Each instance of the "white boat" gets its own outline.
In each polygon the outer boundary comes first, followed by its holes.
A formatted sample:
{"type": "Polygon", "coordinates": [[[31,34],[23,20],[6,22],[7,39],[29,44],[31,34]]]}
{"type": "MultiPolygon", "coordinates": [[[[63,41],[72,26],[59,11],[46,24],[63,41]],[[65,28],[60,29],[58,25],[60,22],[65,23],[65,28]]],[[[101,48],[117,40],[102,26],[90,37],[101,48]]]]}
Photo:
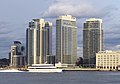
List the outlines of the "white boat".
{"type": "Polygon", "coordinates": [[[23,71],[18,70],[16,69],[0,69],[0,72],[25,72],[23,71]]]}
{"type": "Polygon", "coordinates": [[[58,69],[54,66],[52,65],[54,64],[32,64],[32,66],[28,67],[28,72],[41,72],[45,73],[52,72],[62,72],[62,69],[58,69]]]}

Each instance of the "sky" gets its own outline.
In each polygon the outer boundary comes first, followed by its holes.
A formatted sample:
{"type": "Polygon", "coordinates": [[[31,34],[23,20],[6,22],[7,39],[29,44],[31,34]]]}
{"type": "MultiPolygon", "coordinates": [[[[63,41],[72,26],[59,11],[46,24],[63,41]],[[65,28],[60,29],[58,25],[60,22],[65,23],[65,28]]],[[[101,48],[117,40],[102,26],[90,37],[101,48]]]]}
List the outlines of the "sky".
{"type": "MultiPolygon", "coordinates": [[[[53,22],[53,38],[54,40],[55,38],[56,30],[55,26],[56,18],[61,15],[65,15],[70,14],[76,17],[77,18],[78,36],[78,40],[77,55],[78,57],[82,56],[83,38],[83,31],[82,33],[83,28],[83,24],[87,18],[100,18],[103,20],[103,24],[104,38],[104,50],[120,50],[120,4],[119,6],[120,0],[0,0],[0,58],[8,58],[8,54],[10,50],[10,46],[14,43],[12,42],[16,40],[21,41],[25,46],[26,40],[26,30],[28,27],[28,22],[35,18],[43,18],[46,20],[44,21],[49,21],[53,22]]],[[[53,54],[55,54],[55,44],[56,44],[55,40],[53,42],[53,54]]]]}

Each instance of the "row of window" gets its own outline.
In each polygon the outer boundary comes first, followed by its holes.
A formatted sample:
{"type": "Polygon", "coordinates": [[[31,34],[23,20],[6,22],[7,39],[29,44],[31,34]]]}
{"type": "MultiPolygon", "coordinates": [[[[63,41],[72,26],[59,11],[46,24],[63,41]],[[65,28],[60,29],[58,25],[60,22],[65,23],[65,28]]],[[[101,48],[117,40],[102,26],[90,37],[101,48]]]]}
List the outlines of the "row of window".
{"type": "Polygon", "coordinates": [[[104,66],[97,66],[97,68],[104,69],[114,69],[118,68],[114,66],[112,67],[106,66],[108,67],[104,66]]]}
{"type": "Polygon", "coordinates": [[[113,57],[118,56],[120,55],[98,55],[98,57],[113,57]]]}
{"type": "Polygon", "coordinates": [[[114,58],[118,59],[118,57],[100,57],[97,59],[114,59],[112,58],[116,59],[114,58]]]}
{"type": "Polygon", "coordinates": [[[97,62],[98,64],[101,63],[101,64],[106,63],[118,63],[118,61],[114,62],[116,61],[112,62],[97,62]]]}
{"type": "Polygon", "coordinates": [[[113,63],[98,63],[98,65],[115,65],[119,63],[117,62],[113,63]]]}
{"type": "Polygon", "coordinates": [[[102,60],[98,60],[100,59],[96,60],[100,62],[103,61],[110,61],[110,62],[114,61],[118,61],[118,59],[114,59],[108,60],[110,59],[104,60],[106,59],[102,60]]]}

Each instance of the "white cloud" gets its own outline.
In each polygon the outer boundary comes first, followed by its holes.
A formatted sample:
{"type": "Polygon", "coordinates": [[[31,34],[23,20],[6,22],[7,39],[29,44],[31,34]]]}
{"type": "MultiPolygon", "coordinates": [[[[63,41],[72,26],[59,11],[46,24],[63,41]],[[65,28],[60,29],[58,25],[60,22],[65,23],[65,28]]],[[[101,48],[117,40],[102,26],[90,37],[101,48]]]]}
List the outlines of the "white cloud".
{"type": "Polygon", "coordinates": [[[120,50],[120,45],[116,45],[115,48],[119,50],[120,50]]]}
{"type": "Polygon", "coordinates": [[[56,17],[60,15],[69,14],[70,14],[77,17],[83,17],[81,18],[86,17],[97,17],[95,16],[100,17],[103,15],[102,12],[100,12],[99,8],[95,8],[92,4],[85,1],[75,0],[55,0],[57,1],[53,3],[47,10],[42,13],[42,16],[45,17],[56,17]]]}

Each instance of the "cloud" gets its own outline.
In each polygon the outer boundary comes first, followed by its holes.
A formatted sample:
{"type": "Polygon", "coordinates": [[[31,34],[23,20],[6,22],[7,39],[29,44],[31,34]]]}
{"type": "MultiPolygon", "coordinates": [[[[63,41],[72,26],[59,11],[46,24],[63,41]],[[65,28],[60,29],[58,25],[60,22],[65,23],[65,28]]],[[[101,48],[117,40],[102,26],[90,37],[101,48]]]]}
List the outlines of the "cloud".
{"type": "Polygon", "coordinates": [[[18,40],[22,42],[23,43],[24,42],[25,44],[25,33],[26,25],[19,24],[7,22],[5,21],[0,21],[0,52],[1,50],[0,54],[0,58],[5,57],[6,57],[8,58],[8,54],[10,50],[10,47],[13,43],[13,41],[18,40]]]}
{"type": "Polygon", "coordinates": [[[116,45],[107,44],[105,47],[106,49],[104,50],[108,50],[119,51],[120,49],[120,44],[116,45]]]}
{"type": "Polygon", "coordinates": [[[120,50],[120,45],[116,45],[115,48],[116,49],[120,50]]]}
{"type": "Polygon", "coordinates": [[[102,8],[102,7],[100,8],[94,5],[87,0],[70,0],[72,1],[66,0],[56,0],[50,7],[41,14],[43,17],[52,17],[50,18],[55,17],[57,17],[61,15],[65,15],[70,14],[76,17],[81,18],[96,17],[102,17],[108,15],[110,16],[111,11],[116,10],[117,10],[117,8],[113,6],[112,5],[108,6],[102,8]]]}
{"type": "Polygon", "coordinates": [[[53,3],[47,10],[42,13],[42,16],[45,17],[56,17],[60,15],[64,15],[69,14],[73,15],[77,17],[94,17],[96,15],[101,16],[101,14],[98,10],[94,9],[94,5],[93,7],[92,5],[82,1],[78,0],[74,1],[75,0],[68,1],[70,0],[55,0],[57,1],[53,3]]]}
{"type": "Polygon", "coordinates": [[[12,30],[9,30],[5,28],[1,28],[0,30],[0,34],[3,35],[8,34],[12,32],[12,30]]]}
{"type": "Polygon", "coordinates": [[[116,48],[115,49],[117,48],[113,47],[120,44],[120,32],[119,34],[120,28],[120,24],[119,17],[120,19],[119,14],[120,11],[118,10],[117,12],[112,14],[112,16],[104,18],[108,20],[106,21],[107,20],[103,20],[103,25],[104,29],[103,27],[104,33],[104,37],[103,35],[104,39],[104,43],[105,49],[109,49],[107,50],[112,49],[116,48]]]}
{"type": "Polygon", "coordinates": [[[114,5],[109,5],[104,7],[102,7],[104,8],[100,11],[104,13],[104,16],[103,17],[108,19],[108,20],[112,18],[113,20],[114,18],[112,17],[116,17],[113,15],[115,14],[120,10],[114,5]]]}
{"type": "Polygon", "coordinates": [[[9,36],[13,33],[16,28],[17,27],[13,26],[13,24],[9,22],[1,21],[0,22],[0,38],[3,37],[9,36]]]}

